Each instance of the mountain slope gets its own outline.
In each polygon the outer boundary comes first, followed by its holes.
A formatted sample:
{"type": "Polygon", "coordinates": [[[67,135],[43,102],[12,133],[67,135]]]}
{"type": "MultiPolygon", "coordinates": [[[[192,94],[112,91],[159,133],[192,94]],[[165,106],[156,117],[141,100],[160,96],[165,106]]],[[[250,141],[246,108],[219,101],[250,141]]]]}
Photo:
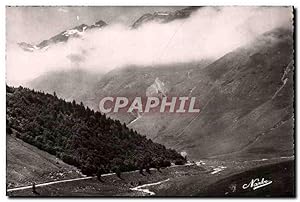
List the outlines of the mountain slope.
{"type": "Polygon", "coordinates": [[[100,29],[108,25],[107,24],[107,23],[101,20],[100,20],[95,23],[96,24],[90,25],[82,24],[71,29],[67,30],[64,31],[48,39],[44,40],[38,44],[36,45],[29,44],[25,42],[22,42],[18,43],[19,47],[23,49],[25,51],[32,52],[38,50],[47,50],[51,45],[55,45],[55,44],[67,42],[70,38],[77,38],[81,37],[84,33],[85,32],[92,29],[100,29]]]}
{"type": "MultiPolygon", "coordinates": [[[[173,95],[188,96],[193,90],[194,81],[190,80],[189,76],[198,69],[202,69],[212,62],[211,60],[204,60],[197,62],[162,65],[143,67],[132,66],[114,70],[106,74],[97,84],[94,89],[94,99],[86,101],[89,103],[95,102],[91,107],[96,110],[99,110],[99,103],[102,98],[108,96],[116,97],[117,96],[124,96],[130,99],[132,99],[137,96],[145,97],[152,94],[158,96],[161,94],[165,96],[173,95]],[[156,90],[152,88],[157,86],[157,81],[162,84],[164,89],[157,89],[160,93],[155,93],[156,90]]],[[[139,117],[137,114],[131,114],[120,112],[122,113],[111,113],[107,115],[110,117],[119,120],[127,124],[139,117]]],[[[156,130],[152,128],[151,130],[156,130]]]]}
{"type": "Polygon", "coordinates": [[[265,157],[288,155],[293,155],[293,56],[292,31],[283,29],[277,29],[265,34],[252,43],[227,54],[204,69],[193,74],[192,79],[198,82],[192,95],[198,97],[202,103],[200,113],[189,118],[182,115],[175,117],[166,116],[162,118],[155,116],[143,117],[129,126],[145,134],[156,142],[163,142],[167,145],[178,150],[185,150],[194,158],[212,157],[227,154],[248,158],[252,158],[257,155],[265,157]],[[150,130],[143,123],[156,127],[156,131],[150,130]]]}
{"type": "Polygon", "coordinates": [[[145,24],[150,22],[163,23],[167,23],[176,20],[188,18],[192,13],[200,8],[201,7],[195,7],[191,6],[180,10],[177,10],[173,12],[156,12],[152,14],[148,13],[143,15],[137,20],[133,23],[132,28],[136,29],[145,24]]]}
{"type": "Polygon", "coordinates": [[[220,131],[214,131],[210,130],[215,126],[210,126],[208,130],[216,135],[221,142],[212,143],[210,148],[217,148],[212,145],[218,145],[217,149],[207,154],[221,154],[235,152],[243,156],[254,156],[261,155],[265,157],[288,155],[293,155],[293,65],[293,56],[292,33],[290,30],[276,29],[260,37],[254,42],[225,56],[207,68],[206,71],[210,78],[215,82],[217,90],[209,96],[214,96],[203,113],[210,112],[209,119],[213,123],[217,125],[220,131]],[[228,123],[224,125],[224,120],[228,123]],[[223,125],[219,128],[219,124],[223,125]],[[222,75],[222,70],[225,71],[222,75]],[[215,106],[218,106],[217,111],[215,106]]]}
{"type": "Polygon", "coordinates": [[[7,138],[7,187],[10,188],[28,185],[30,185],[34,182],[35,183],[39,183],[47,181],[59,180],[64,179],[70,178],[74,178],[82,176],[78,170],[74,166],[70,166],[54,156],[31,145],[17,138],[13,135],[8,135],[7,138]]]}
{"type": "Polygon", "coordinates": [[[185,161],[181,155],[170,149],[167,149],[162,145],[153,142],[140,135],[134,131],[129,129],[118,121],[114,121],[99,113],[86,108],[81,104],[67,102],[52,95],[34,91],[21,87],[17,88],[7,87],[7,134],[11,136],[13,129],[18,132],[16,137],[21,139],[28,143],[33,145],[56,156],[65,162],[80,168],[84,174],[91,175],[97,172],[108,172],[112,171],[117,172],[135,170],[139,168],[143,168],[169,166],[171,162],[180,161],[185,161]]]}
{"type": "Polygon", "coordinates": [[[75,100],[78,102],[83,102],[86,106],[90,106],[94,103],[93,99],[94,92],[94,88],[101,80],[103,76],[102,74],[89,72],[81,69],[74,69],[76,70],[59,71],[55,71],[44,74],[31,81],[26,85],[29,87],[41,91],[52,94],[54,91],[58,97],[64,98],[67,101],[71,101],[75,100]]]}
{"type": "Polygon", "coordinates": [[[200,103],[201,112],[197,114],[136,114],[120,113],[107,115],[126,123],[132,128],[156,142],[162,143],[179,151],[186,151],[189,157],[196,159],[210,157],[227,158],[225,157],[253,158],[257,157],[268,158],[274,156],[286,156],[293,155],[293,93],[293,46],[292,31],[288,29],[276,29],[260,36],[254,41],[227,54],[213,62],[209,61],[181,64],[175,64],[153,67],[146,67],[142,68],[133,66],[114,70],[106,74],[93,88],[92,93],[83,102],[98,111],[98,104],[102,97],[111,96],[123,96],[128,97],[145,96],[158,79],[164,86],[164,94],[172,96],[195,96],[200,103]]]}

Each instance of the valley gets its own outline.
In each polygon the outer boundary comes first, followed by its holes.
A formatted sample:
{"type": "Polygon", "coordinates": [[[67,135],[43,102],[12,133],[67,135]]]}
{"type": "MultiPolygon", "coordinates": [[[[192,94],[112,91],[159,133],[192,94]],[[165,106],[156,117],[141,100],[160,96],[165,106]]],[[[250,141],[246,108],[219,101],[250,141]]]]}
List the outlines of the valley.
{"type": "Polygon", "coordinates": [[[8,196],[62,196],[66,195],[71,196],[117,196],[121,197],[140,196],[212,196],[235,196],[252,195],[258,197],[267,194],[261,190],[268,190],[269,196],[278,196],[293,195],[294,188],[292,181],[294,177],[292,172],[287,172],[294,168],[293,157],[285,157],[283,158],[254,160],[250,161],[224,161],[208,159],[204,159],[201,161],[184,165],[172,166],[161,170],[151,169],[150,174],[145,172],[143,175],[137,171],[122,173],[122,179],[118,178],[114,173],[107,174],[103,174],[100,181],[95,177],[90,177],[78,178],[57,182],[41,184],[36,185],[36,193],[32,193],[32,186],[17,189],[8,190],[8,196]],[[245,184],[258,177],[262,177],[273,181],[271,188],[267,186],[256,191],[250,190],[243,190],[242,185],[245,184]],[[285,185],[292,186],[289,192],[276,192],[273,190],[285,185]],[[231,189],[232,185],[236,187],[236,191],[231,189]],[[255,170],[264,170],[264,172],[258,172],[255,170]],[[274,170],[270,173],[268,169],[274,170]],[[215,188],[217,186],[222,188],[215,188]]]}

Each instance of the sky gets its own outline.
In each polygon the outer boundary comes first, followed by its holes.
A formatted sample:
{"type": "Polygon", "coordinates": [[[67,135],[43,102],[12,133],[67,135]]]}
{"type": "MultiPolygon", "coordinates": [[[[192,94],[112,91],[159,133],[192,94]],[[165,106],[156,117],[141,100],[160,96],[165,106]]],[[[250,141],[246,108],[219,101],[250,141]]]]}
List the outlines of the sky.
{"type": "Polygon", "coordinates": [[[152,13],[156,11],[175,11],[184,7],[130,7],[132,6],[124,7],[118,6],[120,7],[83,6],[79,7],[75,6],[66,7],[56,6],[51,7],[47,6],[31,7],[19,6],[17,7],[6,7],[6,14],[7,40],[9,42],[24,42],[36,44],[57,34],[67,29],[69,29],[81,24],[91,25],[100,20],[102,20],[109,24],[120,23],[130,25],[145,13],[152,13]]]}
{"type": "Polygon", "coordinates": [[[204,7],[192,13],[189,18],[178,20],[163,24],[155,22],[144,24],[137,29],[132,29],[128,26],[145,13],[159,11],[169,11],[181,8],[159,7],[20,7],[7,8],[6,76],[8,84],[17,85],[27,82],[51,71],[66,71],[78,68],[88,71],[92,71],[104,73],[119,68],[130,65],[138,67],[153,66],[169,64],[195,62],[208,59],[214,60],[239,47],[253,42],[256,38],[264,33],[277,28],[292,28],[293,11],[291,7],[204,7]],[[42,51],[27,52],[18,47],[16,43],[22,41],[36,43],[49,38],[67,29],[83,23],[92,24],[101,19],[110,24],[102,29],[95,29],[85,32],[81,38],[69,39],[67,43],[61,43],[42,51]]]}

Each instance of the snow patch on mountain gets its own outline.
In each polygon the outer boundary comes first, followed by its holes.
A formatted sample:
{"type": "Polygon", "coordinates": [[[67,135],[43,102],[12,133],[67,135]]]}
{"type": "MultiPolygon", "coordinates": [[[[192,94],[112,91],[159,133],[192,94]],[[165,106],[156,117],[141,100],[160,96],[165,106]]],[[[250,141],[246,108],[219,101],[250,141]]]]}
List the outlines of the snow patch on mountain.
{"type": "Polygon", "coordinates": [[[24,42],[18,43],[19,47],[26,51],[32,52],[37,50],[41,50],[45,51],[46,50],[52,45],[67,42],[69,38],[82,37],[84,33],[88,31],[89,30],[96,28],[100,30],[105,26],[108,24],[101,20],[90,26],[86,25],[87,24],[82,24],[71,29],[64,31],[59,34],[54,36],[51,38],[47,40],[45,40],[40,43],[36,45],[29,44],[24,42]]]}

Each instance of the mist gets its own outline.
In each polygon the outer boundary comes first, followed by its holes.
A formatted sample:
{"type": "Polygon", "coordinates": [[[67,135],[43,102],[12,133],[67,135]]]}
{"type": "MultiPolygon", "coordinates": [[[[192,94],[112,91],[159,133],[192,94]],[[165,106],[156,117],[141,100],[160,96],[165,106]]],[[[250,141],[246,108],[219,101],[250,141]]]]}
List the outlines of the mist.
{"type": "Polygon", "coordinates": [[[17,44],[7,44],[6,54],[7,78],[8,85],[19,85],[29,81],[47,72],[51,71],[79,69],[83,69],[88,71],[105,73],[114,69],[123,67],[129,65],[142,66],[154,66],[160,64],[185,63],[199,61],[205,59],[216,59],[240,46],[250,43],[258,36],[277,27],[284,27],[291,28],[292,24],[292,8],[288,7],[208,7],[202,8],[195,12],[187,19],[176,20],[167,24],[149,23],[143,25],[137,29],[132,29],[124,24],[111,24],[101,30],[96,30],[87,32],[80,38],[69,39],[67,43],[62,43],[54,45],[44,51],[26,52],[19,48],[17,44]]]}

